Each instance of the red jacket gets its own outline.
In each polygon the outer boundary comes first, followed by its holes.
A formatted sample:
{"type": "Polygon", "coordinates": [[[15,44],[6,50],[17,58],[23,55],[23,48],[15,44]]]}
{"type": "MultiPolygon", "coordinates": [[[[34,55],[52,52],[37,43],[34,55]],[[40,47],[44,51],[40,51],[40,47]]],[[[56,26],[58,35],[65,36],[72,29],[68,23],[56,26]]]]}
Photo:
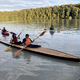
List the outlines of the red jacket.
{"type": "Polygon", "coordinates": [[[17,38],[14,38],[12,41],[15,43],[16,41],[17,43],[17,38]]]}
{"type": "Polygon", "coordinates": [[[2,32],[6,32],[8,30],[4,29],[6,30],[2,30],[2,32]]]}

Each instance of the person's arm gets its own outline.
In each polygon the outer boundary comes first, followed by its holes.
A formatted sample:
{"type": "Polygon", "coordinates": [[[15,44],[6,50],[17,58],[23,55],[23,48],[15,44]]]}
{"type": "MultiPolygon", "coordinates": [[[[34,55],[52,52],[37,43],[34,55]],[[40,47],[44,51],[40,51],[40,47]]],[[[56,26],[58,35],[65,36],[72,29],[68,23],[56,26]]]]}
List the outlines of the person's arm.
{"type": "Polygon", "coordinates": [[[26,38],[24,38],[22,42],[25,43],[26,42],[26,38]]]}
{"type": "Polygon", "coordinates": [[[2,32],[3,34],[3,29],[2,32]]]}
{"type": "Polygon", "coordinates": [[[22,45],[25,46],[26,38],[24,38],[22,42],[22,45]]]}
{"type": "Polygon", "coordinates": [[[33,39],[33,41],[29,38],[31,41],[32,44],[34,41],[33,39]]]}
{"type": "Polygon", "coordinates": [[[35,40],[32,41],[32,42],[33,43],[35,40]]]}
{"type": "Polygon", "coordinates": [[[20,39],[20,35],[19,37],[16,39],[20,39]]]}
{"type": "Polygon", "coordinates": [[[31,41],[31,42],[33,41],[29,38],[31,41]]]}
{"type": "Polygon", "coordinates": [[[14,42],[13,41],[13,38],[11,38],[10,43],[14,42]]]}

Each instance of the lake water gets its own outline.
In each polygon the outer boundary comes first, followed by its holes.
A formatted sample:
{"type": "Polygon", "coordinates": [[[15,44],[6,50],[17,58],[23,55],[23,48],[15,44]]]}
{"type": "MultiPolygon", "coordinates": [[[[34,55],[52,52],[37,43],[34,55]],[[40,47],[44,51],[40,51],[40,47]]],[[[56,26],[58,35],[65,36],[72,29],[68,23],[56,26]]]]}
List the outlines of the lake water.
{"type": "MultiPolygon", "coordinates": [[[[46,56],[41,55],[26,51],[23,50],[18,56],[17,58],[13,57],[12,53],[19,49],[11,47],[10,51],[6,52],[5,51],[8,46],[1,43],[0,44],[0,80],[80,80],[80,63],[78,62],[76,62],[64,60],[59,59],[46,56]]],[[[39,36],[40,33],[44,31],[44,29],[47,29],[46,33],[42,36],[35,40],[34,44],[38,44],[42,46],[43,47],[60,51],[70,54],[75,56],[80,57],[80,21],[79,19],[67,20],[62,19],[60,20],[37,20],[19,21],[8,21],[0,22],[0,28],[1,30],[4,26],[8,31],[13,32],[14,32],[18,35],[23,29],[25,29],[21,35],[20,36],[20,42],[24,38],[27,33],[31,36],[30,37],[32,40],[39,36]],[[55,29],[55,31],[54,33],[50,33],[49,28],[51,25],[52,24],[53,24],[55,29]],[[57,32],[57,29],[60,29],[60,32],[57,32]]],[[[12,35],[10,33],[10,36],[3,36],[1,33],[0,38],[0,40],[6,40],[10,41],[12,35]]]]}

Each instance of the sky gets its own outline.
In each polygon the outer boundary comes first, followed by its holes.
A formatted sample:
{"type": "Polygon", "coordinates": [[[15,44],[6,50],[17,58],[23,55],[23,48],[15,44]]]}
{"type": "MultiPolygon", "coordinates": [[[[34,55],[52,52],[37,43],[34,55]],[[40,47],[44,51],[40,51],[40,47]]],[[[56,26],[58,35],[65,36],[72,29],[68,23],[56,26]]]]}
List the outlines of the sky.
{"type": "Polygon", "coordinates": [[[71,4],[75,4],[80,3],[80,0],[0,0],[0,11],[12,11],[17,10],[28,9],[35,8],[46,7],[55,6],[56,4],[56,6],[60,5],[71,4]]]}

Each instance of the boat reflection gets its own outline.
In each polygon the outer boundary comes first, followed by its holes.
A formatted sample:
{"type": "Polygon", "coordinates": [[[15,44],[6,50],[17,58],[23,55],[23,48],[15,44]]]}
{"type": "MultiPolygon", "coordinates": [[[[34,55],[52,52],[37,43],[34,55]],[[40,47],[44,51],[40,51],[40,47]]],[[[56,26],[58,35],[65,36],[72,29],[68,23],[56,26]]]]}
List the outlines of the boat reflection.
{"type": "MultiPolygon", "coordinates": [[[[12,55],[14,57],[12,58],[19,59],[23,57],[23,59],[26,59],[27,60],[27,64],[29,64],[31,60],[31,54],[30,53],[32,52],[27,51],[23,50],[25,51],[21,51],[19,55],[16,56],[16,57],[12,55]]],[[[20,49],[11,48],[13,49],[11,49],[12,53],[12,54],[16,51],[20,49]]]]}
{"type": "Polygon", "coordinates": [[[51,30],[49,31],[52,36],[55,32],[55,30],[51,30]]]}
{"type": "Polygon", "coordinates": [[[3,39],[6,40],[8,36],[4,35],[2,35],[3,39]]]}
{"type": "MultiPolygon", "coordinates": [[[[13,58],[18,59],[24,59],[28,65],[29,64],[31,63],[31,60],[33,60],[37,61],[38,59],[42,62],[43,59],[48,60],[52,62],[54,62],[64,64],[71,66],[80,66],[80,63],[78,62],[70,61],[62,59],[54,58],[56,57],[51,57],[39,54],[38,54],[34,52],[26,51],[25,50],[21,51],[21,52],[17,57],[13,57],[13,58]]],[[[10,51],[12,51],[12,54],[15,50],[19,50],[18,49],[14,49],[14,48],[10,51]]]]}

